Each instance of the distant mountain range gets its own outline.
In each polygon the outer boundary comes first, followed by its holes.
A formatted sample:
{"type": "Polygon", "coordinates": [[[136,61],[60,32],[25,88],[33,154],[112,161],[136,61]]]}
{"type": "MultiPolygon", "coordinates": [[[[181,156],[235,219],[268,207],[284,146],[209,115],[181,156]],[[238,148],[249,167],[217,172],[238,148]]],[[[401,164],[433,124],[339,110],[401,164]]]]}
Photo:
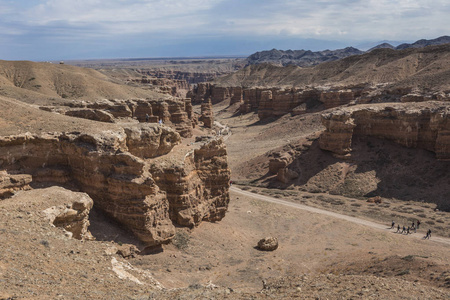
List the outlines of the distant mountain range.
{"type": "Polygon", "coordinates": [[[353,47],[349,47],[342,49],[333,50],[315,51],[315,52],[308,50],[283,50],[273,49],[254,53],[247,58],[247,65],[251,65],[263,63],[268,63],[281,66],[294,65],[304,67],[313,66],[325,62],[338,60],[353,55],[360,55],[376,49],[385,48],[400,50],[411,48],[420,48],[433,45],[438,45],[450,43],[450,36],[442,36],[438,38],[429,40],[422,39],[410,44],[406,43],[401,44],[396,47],[388,43],[383,43],[371,48],[367,51],[362,51],[353,47]]]}

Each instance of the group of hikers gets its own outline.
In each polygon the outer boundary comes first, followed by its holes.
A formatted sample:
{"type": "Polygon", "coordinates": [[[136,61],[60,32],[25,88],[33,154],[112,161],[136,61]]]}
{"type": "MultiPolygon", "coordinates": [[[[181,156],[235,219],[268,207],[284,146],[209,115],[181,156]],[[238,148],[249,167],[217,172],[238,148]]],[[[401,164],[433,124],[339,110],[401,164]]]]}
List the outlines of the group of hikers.
{"type": "MultiPolygon", "coordinates": [[[[397,231],[394,233],[405,234],[412,234],[414,230],[414,233],[416,233],[419,228],[420,224],[421,224],[419,219],[416,223],[413,221],[411,226],[410,226],[407,227],[403,225],[402,229],[398,223],[397,227],[397,231]]],[[[426,239],[430,239],[431,235],[431,229],[428,229],[425,237],[423,238],[426,239]]],[[[395,221],[392,221],[391,228],[392,229],[396,228],[395,227],[395,221]]]]}

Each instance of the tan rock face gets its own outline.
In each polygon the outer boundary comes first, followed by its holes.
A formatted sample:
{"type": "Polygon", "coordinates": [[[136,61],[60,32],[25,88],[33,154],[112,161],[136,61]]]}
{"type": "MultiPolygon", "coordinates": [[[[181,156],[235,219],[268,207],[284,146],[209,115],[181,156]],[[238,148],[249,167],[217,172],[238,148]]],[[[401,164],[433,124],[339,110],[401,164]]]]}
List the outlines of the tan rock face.
{"type": "Polygon", "coordinates": [[[54,194],[59,193],[55,197],[70,193],[70,197],[64,197],[66,202],[71,202],[63,205],[53,206],[42,211],[49,222],[57,227],[62,227],[67,231],[72,233],[73,237],[77,239],[82,239],[91,238],[88,228],[90,224],[88,219],[89,213],[93,206],[93,201],[87,194],[71,192],[60,188],[48,188],[49,192],[54,194]]]}
{"type": "MultiPolygon", "coordinates": [[[[127,135],[123,132],[116,133],[110,132],[104,132],[100,135],[90,135],[77,133],[67,134],[57,134],[45,136],[35,136],[28,134],[12,137],[3,137],[0,141],[0,155],[5,161],[2,167],[8,170],[22,170],[36,178],[41,174],[42,170],[65,169],[69,175],[67,180],[76,184],[83,191],[87,193],[94,199],[96,206],[131,229],[141,240],[150,245],[164,242],[170,239],[175,232],[168,213],[168,203],[164,193],[160,192],[147,169],[143,160],[127,152],[127,135]]],[[[46,172],[48,182],[60,182],[60,178],[49,178],[52,173],[46,172]]]]}
{"type": "Polygon", "coordinates": [[[200,121],[203,121],[205,127],[210,128],[214,127],[213,126],[214,120],[213,111],[212,107],[211,98],[209,98],[201,104],[201,114],[200,121]]]}
{"type": "Polygon", "coordinates": [[[170,204],[170,210],[171,218],[176,224],[190,227],[198,225],[202,220],[211,221],[217,221],[223,218],[227,209],[229,201],[229,196],[228,192],[230,176],[230,172],[227,161],[226,148],[222,140],[220,139],[207,141],[202,147],[190,153],[185,159],[183,165],[174,165],[170,166],[152,165],[151,171],[158,186],[167,193],[167,197],[170,204]]]}
{"type": "Polygon", "coordinates": [[[5,171],[0,171],[0,199],[9,197],[17,191],[22,190],[26,190],[31,189],[29,185],[32,180],[32,176],[27,174],[9,174],[5,171]]]}
{"type": "Polygon", "coordinates": [[[173,128],[183,137],[191,137],[194,124],[193,122],[192,105],[184,99],[174,98],[169,97],[166,99],[139,99],[117,100],[103,100],[88,104],[84,103],[79,104],[82,106],[77,108],[65,107],[39,107],[43,110],[56,112],[70,116],[98,121],[111,123],[115,122],[119,119],[136,119],[140,122],[157,123],[161,120],[166,125],[173,128]]]}
{"type": "Polygon", "coordinates": [[[123,127],[127,136],[127,146],[130,153],[139,157],[146,158],[150,158],[163,155],[169,153],[173,147],[181,142],[181,139],[179,134],[168,127],[154,124],[142,124],[139,126],[135,126],[123,127]]]}
{"type": "Polygon", "coordinates": [[[327,128],[320,138],[320,147],[325,150],[331,151],[335,153],[343,155],[351,152],[351,145],[353,135],[371,136],[383,139],[391,140],[403,146],[411,148],[420,148],[435,152],[438,159],[446,160],[450,159],[450,106],[445,102],[428,102],[412,104],[386,104],[370,106],[367,105],[344,109],[340,109],[333,112],[322,115],[322,122],[327,128]]]}
{"type": "MultiPolygon", "coordinates": [[[[180,140],[180,135],[168,127],[157,124],[137,124],[127,126],[120,132],[105,131],[97,134],[69,133],[56,133],[39,136],[30,134],[4,137],[0,137],[0,150],[1,168],[10,172],[17,172],[33,175],[33,181],[76,186],[91,197],[98,208],[133,231],[136,236],[149,246],[168,242],[175,234],[174,223],[185,226],[194,226],[205,220],[214,221],[223,218],[229,201],[228,189],[230,174],[226,159],[226,150],[222,141],[211,141],[187,155],[178,167],[155,167],[152,160],[144,160],[143,157],[154,157],[168,153],[180,140]]],[[[61,220],[74,220],[79,214],[73,205],[68,211],[61,212],[61,220]]],[[[76,231],[77,236],[82,233],[76,231]]]]}

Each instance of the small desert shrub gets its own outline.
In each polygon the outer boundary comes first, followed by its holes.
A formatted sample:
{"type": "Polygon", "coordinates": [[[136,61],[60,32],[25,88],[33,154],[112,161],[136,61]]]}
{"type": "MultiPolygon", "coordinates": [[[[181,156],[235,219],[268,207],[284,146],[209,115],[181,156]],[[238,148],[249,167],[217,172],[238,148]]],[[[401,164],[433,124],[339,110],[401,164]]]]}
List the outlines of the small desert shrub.
{"type": "Polygon", "coordinates": [[[363,205],[359,203],[352,203],[351,206],[357,207],[361,207],[363,205]]]}
{"type": "Polygon", "coordinates": [[[42,240],[41,239],[40,244],[48,248],[50,247],[49,244],[50,243],[46,240],[42,240]]]}
{"type": "Polygon", "coordinates": [[[443,220],[439,219],[437,220],[436,221],[436,222],[441,223],[445,223],[443,220]]]}
{"type": "Polygon", "coordinates": [[[246,191],[251,189],[249,188],[251,187],[245,186],[241,188],[241,189],[246,191]]]}
{"type": "Polygon", "coordinates": [[[424,223],[426,223],[430,225],[434,225],[436,223],[433,221],[429,220],[424,223]]]}
{"type": "Polygon", "coordinates": [[[417,216],[422,218],[426,218],[427,217],[426,214],[418,214],[417,216]]]}
{"type": "Polygon", "coordinates": [[[414,257],[413,255],[409,255],[402,258],[402,259],[406,261],[411,261],[415,258],[414,257]]]}
{"type": "Polygon", "coordinates": [[[405,269],[407,270],[404,270],[400,272],[397,274],[395,275],[397,276],[401,276],[405,275],[410,274],[410,270],[409,269],[405,269]]]}
{"type": "Polygon", "coordinates": [[[177,231],[173,239],[172,240],[172,244],[178,248],[178,249],[182,250],[187,249],[190,238],[187,232],[183,231],[177,231]]]}
{"type": "Polygon", "coordinates": [[[422,213],[425,211],[422,209],[414,209],[413,212],[417,213],[421,212],[419,213],[422,213]]]}

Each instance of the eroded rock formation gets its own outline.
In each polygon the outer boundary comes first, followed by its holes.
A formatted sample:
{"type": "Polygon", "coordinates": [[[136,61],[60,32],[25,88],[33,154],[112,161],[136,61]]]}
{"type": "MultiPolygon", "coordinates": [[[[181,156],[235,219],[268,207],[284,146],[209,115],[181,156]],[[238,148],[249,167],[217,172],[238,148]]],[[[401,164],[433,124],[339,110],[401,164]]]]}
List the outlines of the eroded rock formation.
{"type": "Polygon", "coordinates": [[[193,103],[199,103],[204,99],[210,97],[213,104],[225,101],[230,101],[230,105],[236,103],[240,103],[240,110],[242,113],[257,112],[260,119],[264,119],[272,117],[278,117],[290,113],[294,115],[324,110],[350,104],[361,104],[387,102],[421,102],[434,100],[443,101],[449,101],[450,98],[446,92],[431,93],[426,91],[414,90],[410,87],[400,88],[390,88],[383,84],[378,85],[364,84],[360,84],[344,86],[329,86],[281,88],[275,87],[225,87],[212,83],[199,83],[188,95],[192,100],[193,103]]]}
{"type": "Polygon", "coordinates": [[[58,199],[60,204],[48,208],[42,211],[42,212],[49,221],[52,224],[57,227],[62,227],[76,239],[88,239],[92,238],[88,228],[90,224],[89,219],[89,213],[93,206],[93,200],[85,193],[72,192],[59,187],[51,187],[41,191],[34,190],[27,192],[27,197],[35,198],[41,196],[43,191],[47,197],[47,198],[58,199]]]}
{"type": "Polygon", "coordinates": [[[35,183],[44,182],[48,184],[73,185],[90,196],[98,208],[130,229],[147,245],[157,245],[169,241],[175,234],[174,223],[187,226],[195,225],[204,220],[216,220],[223,217],[228,204],[228,192],[229,170],[226,163],[226,151],[222,142],[213,140],[193,152],[193,157],[189,156],[175,168],[168,167],[164,169],[164,176],[174,173],[181,174],[180,178],[186,182],[186,186],[180,189],[179,179],[160,181],[162,175],[152,166],[152,160],[144,159],[168,153],[180,140],[179,134],[167,127],[155,124],[131,124],[119,131],[106,131],[95,133],[55,133],[39,135],[28,133],[0,138],[0,168],[11,173],[31,174],[35,183]],[[182,199],[182,209],[173,199],[182,199]]]}
{"type": "Polygon", "coordinates": [[[438,159],[445,160],[450,159],[450,104],[430,100],[429,102],[410,104],[393,104],[365,105],[336,110],[322,115],[322,121],[327,130],[320,136],[320,148],[345,156],[351,152],[352,139],[354,135],[369,136],[390,140],[403,146],[411,148],[420,148],[433,151],[438,159]]]}
{"type": "Polygon", "coordinates": [[[210,128],[214,127],[213,126],[214,120],[213,111],[212,107],[211,98],[209,98],[201,104],[201,114],[200,121],[202,121],[203,122],[205,127],[210,128]]]}
{"type": "Polygon", "coordinates": [[[362,95],[364,89],[360,86],[354,86],[346,89],[338,88],[255,88],[229,87],[224,87],[209,83],[199,83],[188,96],[194,103],[198,103],[207,98],[211,97],[212,104],[227,100],[230,101],[230,105],[236,103],[241,103],[240,110],[243,113],[248,113],[252,111],[257,111],[260,119],[272,117],[277,117],[289,113],[298,114],[336,107],[350,103],[362,95]]]}
{"type": "Polygon", "coordinates": [[[90,103],[82,102],[75,107],[66,107],[62,106],[58,107],[43,106],[39,109],[60,113],[70,116],[88,119],[103,122],[116,122],[128,119],[134,119],[143,122],[156,123],[161,120],[164,124],[174,128],[183,137],[191,137],[194,121],[192,111],[192,106],[187,99],[169,98],[165,99],[140,99],[118,100],[103,100],[90,103]]]}
{"type": "MultiPolygon", "coordinates": [[[[9,197],[17,191],[22,190],[27,190],[31,188],[29,185],[32,180],[32,176],[25,174],[9,174],[5,171],[0,171],[0,199],[9,197]]],[[[4,161],[0,160],[0,165],[2,165],[4,161]]]]}
{"type": "Polygon", "coordinates": [[[211,139],[198,149],[191,152],[186,156],[183,164],[168,165],[160,164],[153,164],[150,170],[158,186],[167,193],[167,197],[169,201],[171,218],[179,225],[192,227],[199,224],[202,220],[215,221],[222,219],[225,215],[229,200],[228,190],[230,177],[230,171],[228,167],[226,151],[226,147],[222,139],[211,139]]]}

